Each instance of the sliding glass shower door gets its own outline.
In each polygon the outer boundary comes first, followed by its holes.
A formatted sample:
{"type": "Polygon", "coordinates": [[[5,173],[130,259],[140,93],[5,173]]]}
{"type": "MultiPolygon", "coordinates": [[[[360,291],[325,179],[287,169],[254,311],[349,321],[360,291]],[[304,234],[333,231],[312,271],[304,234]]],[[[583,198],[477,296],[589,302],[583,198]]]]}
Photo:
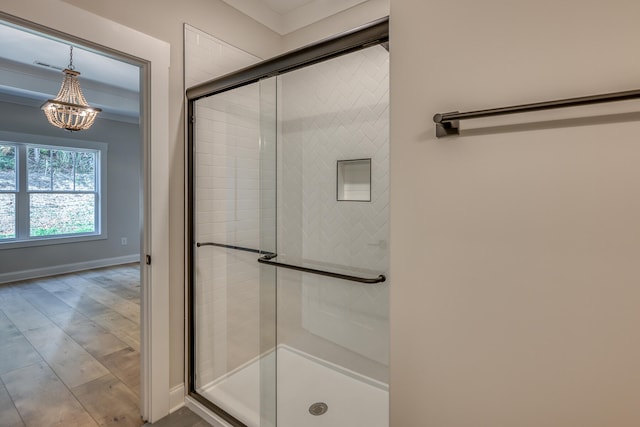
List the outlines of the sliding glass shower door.
{"type": "Polygon", "coordinates": [[[275,426],[275,323],[275,272],[260,267],[257,257],[275,251],[275,163],[271,159],[275,159],[275,78],[198,100],[194,107],[193,172],[193,277],[191,325],[192,329],[191,350],[192,387],[195,395],[216,406],[230,424],[265,427],[275,426]]]}
{"type": "Polygon", "coordinates": [[[388,222],[389,215],[388,152],[388,49],[367,39],[347,54],[326,55],[283,71],[266,71],[256,78],[243,76],[223,78],[210,93],[200,94],[189,105],[193,119],[190,138],[191,273],[189,306],[190,344],[190,396],[211,409],[219,419],[233,427],[388,427],[388,222]]]}
{"type": "Polygon", "coordinates": [[[277,214],[277,257],[267,260],[277,271],[277,419],[279,427],[317,426],[328,427],[388,427],[388,421],[388,195],[388,119],[388,51],[379,45],[278,75],[277,214]]]}

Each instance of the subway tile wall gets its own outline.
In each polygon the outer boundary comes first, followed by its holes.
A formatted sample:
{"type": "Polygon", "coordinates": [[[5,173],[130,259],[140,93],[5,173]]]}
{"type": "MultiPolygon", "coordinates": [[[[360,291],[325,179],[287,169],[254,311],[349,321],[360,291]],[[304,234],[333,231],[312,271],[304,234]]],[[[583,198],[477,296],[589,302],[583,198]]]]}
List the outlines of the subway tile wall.
{"type": "MultiPolygon", "coordinates": [[[[258,85],[254,84],[200,100],[196,103],[195,186],[195,234],[198,242],[211,242],[257,249],[260,245],[259,215],[260,211],[260,127],[258,85]]],[[[260,354],[260,313],[261,309],[260,268],[256,260],[257,254],[209,246],[202,246],[196,249],[195,287],[197,330],[196,334],[198,386],[204,386],[260,354]]]]}
{"type": "MultiPolygon", "coordinates": [[[[254,86],[224,96],[205,99],[197,105],[195,160],[196,240],[200,242],[210,241],[257,248],[259,243],[259,144],[259,94],[254,86]]],[[[196,357],[197,387],[204,387],[221,376],[260,354],[259,317],[260,310],[259,273],[255,254],[240,252],[209,246],[196,249],[196,304],[194,308],[197,321],[196,357]]],[[[189,25],[184,24],[185,88],[208,81],[258,62],[260,58],[243,51],[189,25]]]]}

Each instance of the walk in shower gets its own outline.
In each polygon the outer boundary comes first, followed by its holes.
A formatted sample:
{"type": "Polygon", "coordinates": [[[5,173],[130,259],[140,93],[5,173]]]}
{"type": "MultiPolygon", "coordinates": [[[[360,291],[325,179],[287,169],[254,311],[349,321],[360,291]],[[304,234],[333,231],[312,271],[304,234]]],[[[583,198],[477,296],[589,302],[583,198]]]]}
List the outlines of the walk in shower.
{"type": "Polygon", "coordinates": [[[190,239],[189,328],[189,395],[212,411],[223,425],[257,427],[388,427],[388,226],[389,84],[388,21],[384,19],[353,31],[189,89],[189,235],[190,239]]]}

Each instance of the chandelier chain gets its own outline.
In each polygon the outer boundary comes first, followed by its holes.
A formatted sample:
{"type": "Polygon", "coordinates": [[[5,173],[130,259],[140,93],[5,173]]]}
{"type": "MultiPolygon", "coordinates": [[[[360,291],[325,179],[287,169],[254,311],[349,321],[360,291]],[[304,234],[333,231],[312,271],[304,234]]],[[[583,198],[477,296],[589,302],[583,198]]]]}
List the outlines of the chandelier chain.
{"type": "Polygon", "coordinates": [[[68,67],[68,69],[72,70],[74,69],[73,62],[73,46],[70,46],[70,59],[68,67]]]}

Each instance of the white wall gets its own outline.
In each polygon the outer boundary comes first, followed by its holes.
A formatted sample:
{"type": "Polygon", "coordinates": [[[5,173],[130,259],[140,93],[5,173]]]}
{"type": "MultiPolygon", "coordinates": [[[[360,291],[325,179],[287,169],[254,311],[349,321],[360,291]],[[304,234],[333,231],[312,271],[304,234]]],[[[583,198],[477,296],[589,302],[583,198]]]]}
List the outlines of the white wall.
{"type": "Polygon", "coordinates": [[[282,37],[283,45],[282,49],[286,52],[353,29],[389,15],[390,4],[390,0],[368,0],[351,8],[290,33],[282,37]]]}
{"type": "MultiPolygon", "coordinates": [[[[391,16],[391,269],[395,285],[391,287],[391,425],[401,427],[497,427],[636,426],[640,424],[640,344],[636,327],[640,322],[640,226],[640,190],[638,101],[619,105],[608,105],[494,119],[492,124],[517,124],[509,128],[495,128],[437,141],[431,117],[435,112],[463,111],[639,88],[640,60],[638,53],[640,3],[627,1],[512,1],[502,0],[445,2],[414,0],[393,0],[391,16]],[[517,126],[521,122],[606,114],[623,109],[634,113],[628,116],[517,126]]],[[[464,121],[463,130],[489,125],[478,121],[464,121]]]]}
{"type": "Polygon", "coordinates": [[[190,25],[185,24],[184,41],[184,71],[185,89],[212,80],[260,61],[259,57],[248,53],[190,25]]]}
{"type": "Polygon", "coordinates": [[[0,117],[0,129],[5,132],[19,133],[72,140],[84,140],[108,143],[107,160],[107,228],[108,238],[83,242],[9,249],[1,249],[0,277],[5,276],[15,280],[19,275],[40,274],[37,270],[64,265],[84,263],[91,266],[95,261],[138,255],[140,250],[140,211],[139,194],[141,161],[140,130],[138,125],[101,119],[97,120],[91,129],[80,132],[72,133],[50,126],[40,109],[18,104],[0,103],[0,109],[3,113],[0,117]],[[128,242],[126,246],[121,245],[120,237],[127,237],[128,242]]]}

